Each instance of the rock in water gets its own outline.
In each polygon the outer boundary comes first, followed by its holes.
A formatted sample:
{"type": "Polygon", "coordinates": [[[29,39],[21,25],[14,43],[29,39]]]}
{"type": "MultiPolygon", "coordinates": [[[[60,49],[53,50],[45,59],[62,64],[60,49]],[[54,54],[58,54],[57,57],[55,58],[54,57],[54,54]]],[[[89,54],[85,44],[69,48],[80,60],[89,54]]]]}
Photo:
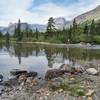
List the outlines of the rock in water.
{"type": "Polygon", "coordinates": [[[94,68],[89,68],[85,70],[87,71],[86,72],[89,74],[93,75],[97,75],[98,73],[98,71],[94,68]]]}
{"type": "Polygon", "coordinates": [[[3,75],[0,74],[0,82],[4,81],[3,80],[3,75]]]}
{"type": "Polygon", "coordinates": [[[65,71],[58,69],[51,69],[53,70],[48,70],[45,75],[45,79],[48,80],[59,77],[60,76],[64,74],[65,72],[65,71]]]}
{"type": "Polygon", "coordinates": [[[27,73],[27,71],[25,70],[13,69],[10,73],[15,76],[21,74],[27,73]]]}
{"type": "Polygon", "coordinates": [[[30,77],[34,77],[38,75],[38,73],[36,72],[31,72],[27,73],[27,76],[30,77]]]}

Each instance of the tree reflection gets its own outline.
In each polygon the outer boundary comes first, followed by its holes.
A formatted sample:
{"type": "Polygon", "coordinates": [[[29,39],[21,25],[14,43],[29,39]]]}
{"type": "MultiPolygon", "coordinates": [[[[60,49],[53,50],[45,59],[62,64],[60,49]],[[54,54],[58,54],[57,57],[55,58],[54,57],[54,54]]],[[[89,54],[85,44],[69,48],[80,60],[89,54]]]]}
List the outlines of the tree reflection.
{"type": "MultiPolygon", "coordinates": [[[[59,64],[59,60],[61,63],[64,63],[64,60],[68,60],[73,63],[73,67],[75,65],[76,61],[81,60],[87,61],[87,60],[89,61],[93,59],[100,59],[100,51],[98,50],[93,50],[78,48],[67,48],[69,47],[65,48],[60,47],[48,46],[41,45],[31,44],[23,44],[19,43],[21,44],[16,44],[10,45],[12,44],[7,45],[7,43],[5,46],[10,54],[15,55],[13,56],[18,57],[19,64],[21,64],[21,59],[22,57],[37,56],[42,56],[40,55],[46,56],[46,57],[48,61],[48,66],[51,67],[53,66],[53,63],[58,62],[59,64]],[[8,49],[12,46],[13,47],[11,51],[8,49]],[[14,53],[10,53],[13,51],[14,51],[14,53]],[[44,54],[41,53],[45,52],[44,53],[44,54]],[[42,51],[44,52],[41,52],[42,51]]],[[[0,44],[0,49],[2,49],[4,45],[5,44],[0,44]]]]}

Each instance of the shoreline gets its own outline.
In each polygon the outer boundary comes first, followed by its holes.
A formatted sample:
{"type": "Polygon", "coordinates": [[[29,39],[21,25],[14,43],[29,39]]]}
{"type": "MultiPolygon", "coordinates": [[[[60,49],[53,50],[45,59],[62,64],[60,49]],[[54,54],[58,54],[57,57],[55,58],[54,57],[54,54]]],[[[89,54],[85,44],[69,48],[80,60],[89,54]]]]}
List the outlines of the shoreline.
{"type": "Polygon", "coordinates": [[[57,44],[59,43],[55,43],[43,42],[15,42],[19,44],[21,43],[26,44],[36,44],[41,45],[52,46],[63,47],[67,48],[68,47],[73,48],[77,48],[90,49],[100,49],[100,45],[98,44],[94,45],[88,44],[79,44],[81,43],[73,44],[67,44],[61,43],[57,44]]]}

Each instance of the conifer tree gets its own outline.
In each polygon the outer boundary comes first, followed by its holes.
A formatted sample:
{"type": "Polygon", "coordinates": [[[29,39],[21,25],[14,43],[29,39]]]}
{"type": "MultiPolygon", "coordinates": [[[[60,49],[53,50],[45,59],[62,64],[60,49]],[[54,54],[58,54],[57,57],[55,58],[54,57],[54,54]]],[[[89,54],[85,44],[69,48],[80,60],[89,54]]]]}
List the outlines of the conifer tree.
{"type": "Polygon", "coordinates": [[[5,35],[7,45],[9,43],[10,37],[9,33],[8,31],[5,35]]]}
{"type": "Polygon", "coordinates": [[[90,24],[90,29],[89,34],[93,36],[96,35],[95,24],[95,22],[93,18],[91,25],[90,24]]]}
{"type": "Polygon", "coordinates": [[[35,33],[36,35],[36,39],[38,39],[39,32],[37,27],[35,33]]]}
{"type": "Polygon", "coordinates": [[[56,29],[54,25],[55,24],[54,21],[53,17],[50,17],[48,21],[48,23],[46,32],[50,37],[53,33],[54,31],[55,33],[56,29]]]}

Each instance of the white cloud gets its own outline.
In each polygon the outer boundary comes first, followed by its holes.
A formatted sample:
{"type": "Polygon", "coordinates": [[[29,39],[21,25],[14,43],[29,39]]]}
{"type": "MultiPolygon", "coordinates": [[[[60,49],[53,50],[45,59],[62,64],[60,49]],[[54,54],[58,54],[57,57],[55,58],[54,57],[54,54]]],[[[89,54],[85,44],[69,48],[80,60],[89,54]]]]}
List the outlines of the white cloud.
{"type": "Polygon", "coordinates": [[[98,5],[100,4],[100,0],[78,0],[78,2],[71,4],[73,5],[66,6],[62,6],[55,4],[49,0],[48,1],[48,3],[42,4],[38,6],[32,8],[30,12],[29,8],[32,6],[32,1],[34,0],[2,0],[0,3],[0,25],[6,25],[10,23],[8,22],[18,22],[16,21],[20,18],[23,22],[36,23],[44,23],[44,24],[46,23],[48,18],[52,16],[55,17],[63,16],[67,19],[71,19],[78,15],[90,10],[94,8],[98,5]]]}

